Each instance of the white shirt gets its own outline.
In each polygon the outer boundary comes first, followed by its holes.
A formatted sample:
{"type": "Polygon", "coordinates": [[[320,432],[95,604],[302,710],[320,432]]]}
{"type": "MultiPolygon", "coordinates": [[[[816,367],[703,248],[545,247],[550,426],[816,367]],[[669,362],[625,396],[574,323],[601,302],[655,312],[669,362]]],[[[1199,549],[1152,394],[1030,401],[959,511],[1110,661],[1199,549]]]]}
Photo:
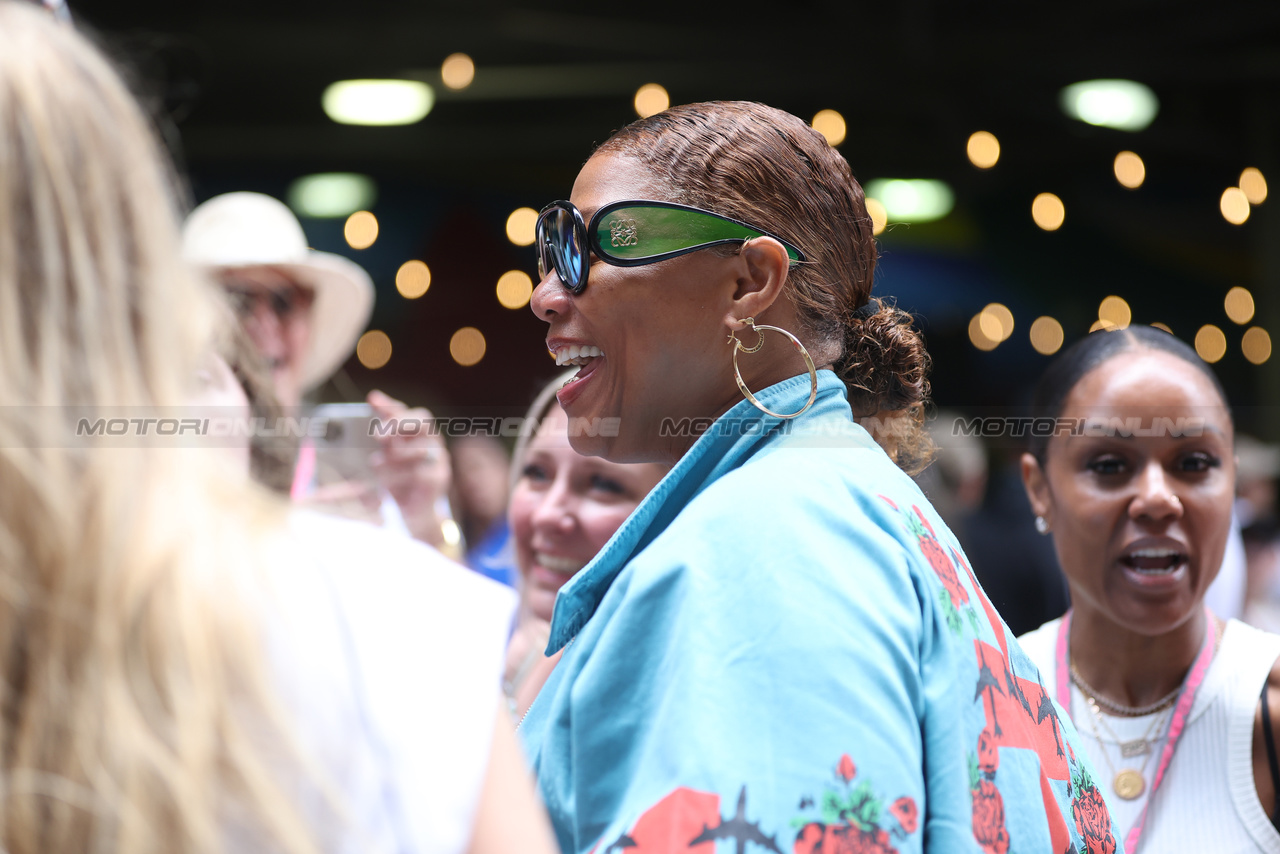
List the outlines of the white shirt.
{"type": "Polygon", "coordinates": [[[499,704],[504,651],[515,603],[515,593],[452,562],[427,545],[363,523],[301,511],[292,513],[288,534],[277,555],[276,592],[270,636],[287,703],[297,710],[298,736],[338,787],[350,819],[345,831],[322,827],[326,852],[462,852],[468,845],[499,704]]]}

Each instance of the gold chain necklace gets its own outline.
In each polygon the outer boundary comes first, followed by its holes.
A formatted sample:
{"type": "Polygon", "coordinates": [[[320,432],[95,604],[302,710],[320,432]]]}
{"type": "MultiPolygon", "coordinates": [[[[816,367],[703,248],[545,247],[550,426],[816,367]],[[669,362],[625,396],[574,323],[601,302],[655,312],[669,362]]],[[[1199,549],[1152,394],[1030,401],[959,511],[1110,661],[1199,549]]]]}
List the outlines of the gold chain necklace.
{"type": "Polygon", "coordinates": [[[1071,680],[1079,689],[1097,705],[1118,716],[1125,717],[1142,717],[1165,709],[1173,705],[1181,689],[1181,683],[1168,694],[1153,703],[1139,707],[1124,706],[1109,700],[1085,681],[1072,661],[1069,667],[1071,680]]]}
{"type": "MultiPolygon", "coordinates": [[[[1125,717],[1140,717],[1160,711],[1172,706],[1182,688],[1181,683],[1168,694],[1153,703],[1139,707],[1126,706],[1109,700],[1083,679],[1072,659],[1068,667],[1071,680],[1092,702],[1116,716],[1125,717]]],[[[1223,629],[1218,620],[1214,618],[1210,627],[1214,634],[1214,656],[1222,643],[1223,629]]]]}
{"type": "Polygon", "coordinates": [[[1144,771],[1153,752],[1151,744],[1159,739],[1152,736],[1160,732],[1167,713],[1162,713],[1155,718],[1142,738],[1126,742],[1119,739],[1104,719],[1096,699],[1082,688],[1082,692],[1090,709],[1090,719],[1091,727],[1113,778],[1113,789],[1121,799],[1133,800],[1141,796],[1146,788],[1144,771]],[[1120,745],[1122,758],[1129,758],[1139,755],[1145,756],[1137,769],[1125,768],[1117,772],[1109,754],[1107,743],[1103,741],[1098,726],[1100,722],[1110,736],[1120,745]]]}

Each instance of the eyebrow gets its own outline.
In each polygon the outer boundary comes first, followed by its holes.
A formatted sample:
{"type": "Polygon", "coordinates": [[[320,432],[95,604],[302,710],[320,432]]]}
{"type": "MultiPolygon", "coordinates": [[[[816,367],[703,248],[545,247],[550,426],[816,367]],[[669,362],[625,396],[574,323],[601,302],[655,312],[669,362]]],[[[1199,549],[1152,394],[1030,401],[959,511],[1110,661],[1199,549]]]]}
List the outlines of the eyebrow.
{"type": "MultiPolygon", "coordinates": [[[[1082,433],[1079,434],[1067,434],[1064,438],[1081,439],[1103,439],[1126,440],[1153,438],[1147,435],[1128,435],[1120,433],[1113,433],[1105,435],[1090,435],[1082,433]]],[[[1194,435],[1181,434],[1170,436],[1166,434],[1161,438],[1171,438],[1179,440],[1200,438],[1204,433],[1211,433],[1225,440],[1226,436],[1225,432],[1217,427],[1206,424],[1202,426],[1201,433],[1194,435]]]]}

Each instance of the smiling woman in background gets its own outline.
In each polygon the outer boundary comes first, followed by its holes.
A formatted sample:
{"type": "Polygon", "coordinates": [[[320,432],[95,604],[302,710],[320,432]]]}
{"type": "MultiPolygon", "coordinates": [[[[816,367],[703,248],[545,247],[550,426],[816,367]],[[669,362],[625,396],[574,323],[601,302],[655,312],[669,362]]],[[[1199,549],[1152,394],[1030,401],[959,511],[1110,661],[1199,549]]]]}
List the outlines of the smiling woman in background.
{"type": "Polygon", "coordinates": [[[1088,425],[1078,434],[1035,440],[1021,467],[1040,533],[1051,533],[1071,591],[1072,611],[1020,639],[1071,714],[1109,797],[1128,853],[1169,851],[1274,852],[1280,849],[1280,771],[1273,746],[1280,721],[1280,638],[1233,620],[1223,623],[1204,604],[1205,594],[1220,568],[1230,529],[1235,481],[1232,417],[1217,377],[1189,346],[1150,326],[1092,334],[1062,353],[1039,381],[1034,402],[1036,414],[1088,425]]]}
{"type": "Polygon", "coordinates": [[[523,436],[517,447],[512,468],[514,477],[508,514],[520,580],[521,600],[517,628],[508,650],[505,687],[518,715],[526,710],[558,656],[544,656],[556,597],[559,589],[588,564],[670,467],[656,464],[616,464],[600,458],[580,455],[569,444],[569,421],[554,396],[565,380],[562,376],[543,389],[525,419],[538,425],[535,433],[523,436]]]}

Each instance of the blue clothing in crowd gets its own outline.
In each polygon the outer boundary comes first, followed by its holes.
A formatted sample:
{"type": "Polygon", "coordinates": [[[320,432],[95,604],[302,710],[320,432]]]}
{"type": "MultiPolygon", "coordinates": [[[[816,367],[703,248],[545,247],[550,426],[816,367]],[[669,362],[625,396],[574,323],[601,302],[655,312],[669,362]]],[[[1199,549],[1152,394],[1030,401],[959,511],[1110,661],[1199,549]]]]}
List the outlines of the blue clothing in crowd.
{"type": "MultiPolygon", "coordinates": [[[[548,653],[568,647],[521,727],[560,845],[565,852],[788,851],[800,852],[1021,852],[1113,854],[1118,837],[1073,728],[974,580],[959,546],[917,488],[853,418],[840,379],[822,370],[816,403],[791,422],[764,415],[744,400],[708,428],[593,561],[562,590],[556,603],[548,653]]],[[[809,379],[801,375],[756,395],[773,411],[794,412],[807,399],[809,379]]]]}

